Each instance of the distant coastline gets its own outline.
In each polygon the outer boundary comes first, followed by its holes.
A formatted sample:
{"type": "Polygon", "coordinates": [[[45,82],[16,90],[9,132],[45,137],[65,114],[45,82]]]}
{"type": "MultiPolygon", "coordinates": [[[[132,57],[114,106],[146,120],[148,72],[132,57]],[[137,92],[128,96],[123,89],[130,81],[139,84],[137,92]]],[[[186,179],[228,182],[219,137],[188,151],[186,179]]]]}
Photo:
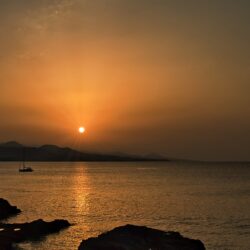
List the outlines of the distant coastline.
{"type": "Polygon", "coordinates": [[[120,155],[110,154],[90,153],[82,152],[72,149],[68,147],[63,148],[56,145],[45,145],[38,147],[25,146],[19,143],[14,141],[3,143],[0,144],[0,161],[4,162],[13,161],[24,161],[24,150],[25,152],[25,161],[44,162],[75,162],[79,161],[94,162],[134,162],[143,161],[147,162],[152,161],[170,161],[167,159],[162,157],[140,156],[120,155]]]}
{"type": "Polygon", "coordinates": [[[25,160],[33,162],[174,162],[179,163],[183,162],[193,164],[246,164],[250,164],[250,161],[245,160],[204,160],[182,159],[165,157],[157,154],[152,154],[144,156],[136,155],[132,155],[120,153],[107,154],[101,153],[81,152],[77,150],[67,147],[62,147],[55,145],[45,145],[36,147],[23,145],[17,142],[13,141],[8,141],[10,142],[0,143],[0,162],[12,162],[23,161],[23,152],[25,149],[25,160]]]}

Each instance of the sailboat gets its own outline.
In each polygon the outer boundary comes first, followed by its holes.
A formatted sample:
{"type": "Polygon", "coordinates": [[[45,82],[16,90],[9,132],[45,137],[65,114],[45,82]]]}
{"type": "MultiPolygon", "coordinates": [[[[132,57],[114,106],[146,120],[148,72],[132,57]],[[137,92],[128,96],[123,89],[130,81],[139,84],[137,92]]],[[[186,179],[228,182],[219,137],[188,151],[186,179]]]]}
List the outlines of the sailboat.
{"type": "Polygon", "coordinates": [[[23,160],[22,165],[19,169],[19,172],[33,172],[33,169],[31,167],[27,167],[25,164],[25,148],[23,148],[23,160]]]}

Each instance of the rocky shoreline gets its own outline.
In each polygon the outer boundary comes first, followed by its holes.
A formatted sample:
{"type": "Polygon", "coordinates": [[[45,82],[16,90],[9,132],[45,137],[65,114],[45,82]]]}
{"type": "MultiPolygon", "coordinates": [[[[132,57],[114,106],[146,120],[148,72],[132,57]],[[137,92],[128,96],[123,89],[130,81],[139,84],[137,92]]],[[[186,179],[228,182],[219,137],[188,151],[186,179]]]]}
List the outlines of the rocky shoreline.
{"type": "Polygon", "coordinates": [[[2,250],[6,250],[13,249],[13,245],[17,243],[20,243],[26,241],[31,241],[38,240],[47,235],[61,231],[63,229],[65,229],[70,226],[69,222],[65,220],[55,220],[50,222],[46,222],[41,219],[28,223],[18,223],[10,224],[0,223],[0,249],[2,250]]]}
{"type": "MultiPolygon", "coordinates": [[[[69,227],[70,223],[66,220],[55,220],[50,222],[46,222],[42,219],[38,219],[29,223],[15,223],[11,224],[5,223],[0,222],[0,250],[10,250],[14,249],[15,244],[20,243],[26,241],[31,241],[38,240],[47,235],[58,232],[69,227]]],[[[8,219],[9,217],[14,216],[22,212],[17,207],[11,205],[7,200],[0,198],[0,220],[8,219]]]]}
{"type": "MultiPolygon", "coordinates": [[[[183,237],[182,235],[177,232],[167,232],[142,226],[127,225],[119,227],[102,234],[97,237],[88,239],[82,241],[77,250],[205,250],[204,244],[199,240],[195,240],[183,237]]],[[[50,234],[59,232],[64,229],[65,229],[72,225],[66,220],[56,220],[49,222],[48,223],[41,219],[28,223],[17,223],[9,224],[0,222],[0,250],[10,250],[14,249],[15,244],[27,241],[33,241],[41,239],[45,236],[50,234]]],[[[12,205],[6,200],[0,198],[0,220],[3,220],[21,213],[20,209],[12,205]]]]}

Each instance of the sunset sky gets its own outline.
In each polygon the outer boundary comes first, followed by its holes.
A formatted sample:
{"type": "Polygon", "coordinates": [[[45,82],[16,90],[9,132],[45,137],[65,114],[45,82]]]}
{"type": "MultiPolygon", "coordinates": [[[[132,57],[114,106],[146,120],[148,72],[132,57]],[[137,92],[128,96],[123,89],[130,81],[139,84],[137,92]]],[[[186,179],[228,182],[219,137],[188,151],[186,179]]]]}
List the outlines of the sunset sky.
{"type": "Polygon", "coordinates": [[[0,142],[15,140],[28,145],[54,144],[73,147],[84,150],[102,152],[120,152],[144,154],[151,153],[158,153],[173,157],[210,160],[250,160],[250,1],[246,0],[41,0],[0,0],[0,142]],[[79,134],[78,129],[81,125],[86,128],[85,134],[79,134]]]}

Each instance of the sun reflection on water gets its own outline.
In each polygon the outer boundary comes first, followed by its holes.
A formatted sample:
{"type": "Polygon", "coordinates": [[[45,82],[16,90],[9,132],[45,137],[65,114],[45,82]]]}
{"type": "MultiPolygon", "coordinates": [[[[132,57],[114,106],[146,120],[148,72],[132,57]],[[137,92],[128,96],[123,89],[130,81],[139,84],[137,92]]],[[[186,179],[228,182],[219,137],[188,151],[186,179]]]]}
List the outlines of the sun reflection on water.
{"type": "Polygon", "coordinates": [[[89,205],[88,198],[91,188],[91,184],[90,180],[88,176],[88,171],[87,173],[86,168],[80,168],[78,174],[73,176],[73,188],[75,197],[74,198],[75,204],[77,211],[77,213],[82,213],[82,215],[87,215],[89,211],[89,205]]]}

